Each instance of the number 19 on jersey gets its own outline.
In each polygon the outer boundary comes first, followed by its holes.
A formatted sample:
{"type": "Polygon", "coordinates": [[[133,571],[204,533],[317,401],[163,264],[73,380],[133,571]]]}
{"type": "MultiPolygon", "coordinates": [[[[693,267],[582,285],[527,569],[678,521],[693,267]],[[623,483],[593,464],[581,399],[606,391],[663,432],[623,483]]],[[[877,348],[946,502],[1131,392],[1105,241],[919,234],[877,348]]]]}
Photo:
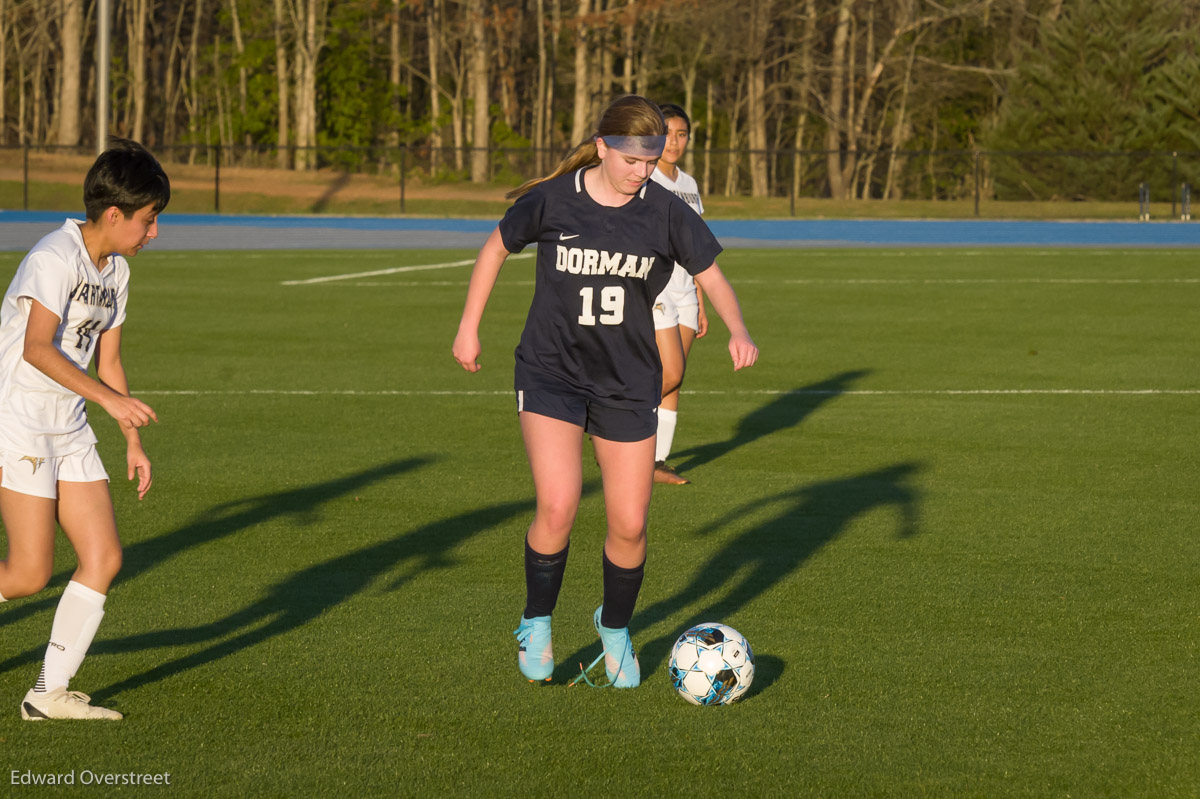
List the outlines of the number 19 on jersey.
{"type": "Polygon", "coordinates": [[[594,297],[594,287],[585,287],[580,290],[582,301],[582,311],[578,319],[579,325],[594,326],[598,322],[607,325],[618,325],[622,324],[624,317],[625,292],[623,286],[606,286],[600,290],[600,307],[602,311],[598,319],[593,311],[594,297]]]}

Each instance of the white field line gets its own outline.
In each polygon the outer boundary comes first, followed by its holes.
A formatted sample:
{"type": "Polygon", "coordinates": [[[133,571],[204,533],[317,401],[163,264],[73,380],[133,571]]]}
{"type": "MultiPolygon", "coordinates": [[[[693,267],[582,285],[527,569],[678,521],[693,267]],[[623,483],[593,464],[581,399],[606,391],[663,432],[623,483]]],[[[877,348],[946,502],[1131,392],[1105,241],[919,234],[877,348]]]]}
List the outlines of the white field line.
{"type": "MultiPolygon", "coordinates": [[[[745,390],[686,390],[682,393],[693,395],[730,395],[741,396],[764,395],[827,396],[985,396],[1030,395],[1121,396],[1200,395],[1200,389],[927,389],[895,390],[836,390],[804,389],[792,390],[749,389],[745,390]]],[[[441,396],[505,396],[513,394],[511,390],[304,390],[260,389],[232,390],[196,390],[146,390],[133,392],[138,396],[206,396],[210,395],[229,396],[441,396]]]]}
{"type": "Polygon", "coordinates": [[[737,284],[779,284],[802,285],[824,284],[847,285],[988,285],[1051,284],[1076,285],[1161,285],[1200,284],[1200,278],[1126,279],[1084,278],[992,278],[936,279],[900,278],[890,279],[826,279],[822,278],[806,279],[787,279],[776,281],[753,279],[735,279],[730,282],[737,284]]]}
{"type": "MultiPolygon", "coordinates": [[[[394,274],[417,271],[441,269],[471,265],[475,264],[475,259],[449,262],[408,266],[354,273],[325,276],[301,280],[282,281],[281,284],[290,286],[315,284],[394,274]]],[[[509,255],[509,260],[534,257],[532,253],[526,254],[509,255]]]]}
{"type": "MultiPolygon", "coordinates": [[[[1091,278],[1067,279],[1016,278],[1010,279],[920,279],[912,278],[848,279],[824,278],[802,279],[785,279],[777,281],[754,279],[742,279],[735,276],[729,281],[734,285],[954,285],[1005,285],[1034,284],[1095,285],[1200,285],[1200,278],[1158,279],[1113,279],[1091,278]]],[[[388,287],[397,288],[465,286],[469,281],[465,278],[457,281],[364,281],[346,282],[339,284],[346,287],[388,287]]],[[[535,281],[505,281],[504,286],[524,286],[533,285],[535,281]]],[[[298,281],[289,281],[283,285],[299,285],[298,281]]],[[[432,265],[424,268],[438,268],[432,265]]]]}
{"type": "MultiPolygon", "coordinates": [[[[844,279],[788,279],[773,281],[733,277],[730,282],[734,285],[960,285],[1008,285],[1031,284],[1096,285],[1200,285],[1200,278],[1160,279],[1108,279],[1092,278],[1070,279],[844,279]]],[[[465,278],[457,281],[364,281],[346,282],[339,284],[348,287],[389,287],[396,288],[465,286],[469,281],[465,278]]],[[[505,281],[504,286],[524,286],[533,285],[535,281],[505,281]]],[[[293,281],[283,285],[299,285],[293,281]]]]}

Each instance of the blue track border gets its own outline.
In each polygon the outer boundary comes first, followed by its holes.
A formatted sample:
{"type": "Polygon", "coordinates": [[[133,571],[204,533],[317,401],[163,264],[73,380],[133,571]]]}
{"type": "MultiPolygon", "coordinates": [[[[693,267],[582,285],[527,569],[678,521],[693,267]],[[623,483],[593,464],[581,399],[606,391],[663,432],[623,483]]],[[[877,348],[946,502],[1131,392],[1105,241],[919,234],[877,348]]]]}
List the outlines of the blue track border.
{"type": "MultiPolygon", "coordinates": [[[[709,220],[709,227],[726,246],[785,247],[973,246],[1177,248],[1200,247],[1200,223],[1177,222],[967,220],[709,220]]],[[[163,233],[153,246],[157,249],[202,249],[205,242],[213,249],[318,248],[419,246],[428,248],[475,246],[494,228],[497,220],[445,218],[168,214],[163,217],[163,233]],[[171,230],[180,233],[173,247],[171,230]]],[[[0,250],[26,250],[37,240],[32,231],[39,228],[44,234],[79,212],[0,211],[0,250]]]]}

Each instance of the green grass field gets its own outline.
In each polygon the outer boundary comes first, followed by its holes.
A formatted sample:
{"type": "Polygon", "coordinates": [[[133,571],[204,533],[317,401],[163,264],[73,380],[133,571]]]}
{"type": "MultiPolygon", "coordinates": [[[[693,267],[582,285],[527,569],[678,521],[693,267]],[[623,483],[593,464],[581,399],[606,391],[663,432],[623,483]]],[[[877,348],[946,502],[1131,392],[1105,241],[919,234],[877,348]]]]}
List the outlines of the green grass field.
{"type": "MultiPolygon", "coordinates": [[[[74,563],[64,541],[50,590],[0,607],[3,795],[31,796],[68,791],[20,784],[27,776],[75,773],[79,794],[118,792],[79,784],[87,774],[170,773],[171,787],[123,788],[119,794],[218,797],[443,796],[1195,797],[1200,790],[1200,716],[1197,712],[1200,437],[1200,292],[1194,251],[881,250],[737,251],[722,257],[763,355],[751,371],[732,373],[720,325],[693,351],[673,460],[694,485],[655,489],[647,577],[632,628],[646,682],[633,692],[565,685],[598,651],[590,617],[599,600],[603,513],[595,464],[585,456],[585,493],[555,624],[556,673],[551,687],[531,687],[517,673],[513,635],[524,600],[520,542],[531,515],[532,490],[510,395],[512,354],[532,291],[532,260],[509,262],[484,320],[484,371],[466,375],[449,356],[469,270],[464,266],[299,286],[282,281],[464,259],[465,252],[148,252],[136,259],[124,351],[132,385],[161,418],[145,435],[156,483],[143,503],[125,480],[121,436],[97,408],[92,414],[113,486],[127,556],[94,646],[72,686],[127,714],[121,724],[21,723],[17,703],[36,677],[57,599],[74,563]],[[715,618],[739,628],[756,648],[758,675],[746,701],[724,708],[693,708],[674,695],[666,674],[670,645],[687,625],[715,618]]],[[[21,255],[0,252],[5,284],[21,255]]]]}

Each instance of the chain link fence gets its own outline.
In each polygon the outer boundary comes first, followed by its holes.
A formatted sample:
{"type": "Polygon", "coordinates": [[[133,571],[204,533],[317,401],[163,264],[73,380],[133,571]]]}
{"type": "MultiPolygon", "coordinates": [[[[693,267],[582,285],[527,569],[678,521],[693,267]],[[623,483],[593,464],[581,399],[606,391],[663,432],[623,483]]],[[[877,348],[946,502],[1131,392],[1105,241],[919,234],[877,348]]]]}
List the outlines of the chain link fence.
{"type": "MultiPolygon", "coordinates": [[[[727,206],[753,216],[910,214],[916,216],[1180,219],[1192,185],[1200,178],[1200,152],[1009,152],[977,150],[885,150],[867,151],[781,150],[761,151],[716,149],[697,145],[688,154],[684,168],[698,179],[707,206],[727,206]]],[[[179,145],[153,148],[172,178],[174,212],[495,215],[507,190],[553,169],[565,153],[559,150],[411,146],[278,148],[179,145]],[[470,181],[473,159],[481,157],[488,177],[482,184],[470,181]]],[[[95,155],[91,148],[33,145],[0,147],[0,209],[59,210],[79,208],[82,180],[95,155]]]]}

